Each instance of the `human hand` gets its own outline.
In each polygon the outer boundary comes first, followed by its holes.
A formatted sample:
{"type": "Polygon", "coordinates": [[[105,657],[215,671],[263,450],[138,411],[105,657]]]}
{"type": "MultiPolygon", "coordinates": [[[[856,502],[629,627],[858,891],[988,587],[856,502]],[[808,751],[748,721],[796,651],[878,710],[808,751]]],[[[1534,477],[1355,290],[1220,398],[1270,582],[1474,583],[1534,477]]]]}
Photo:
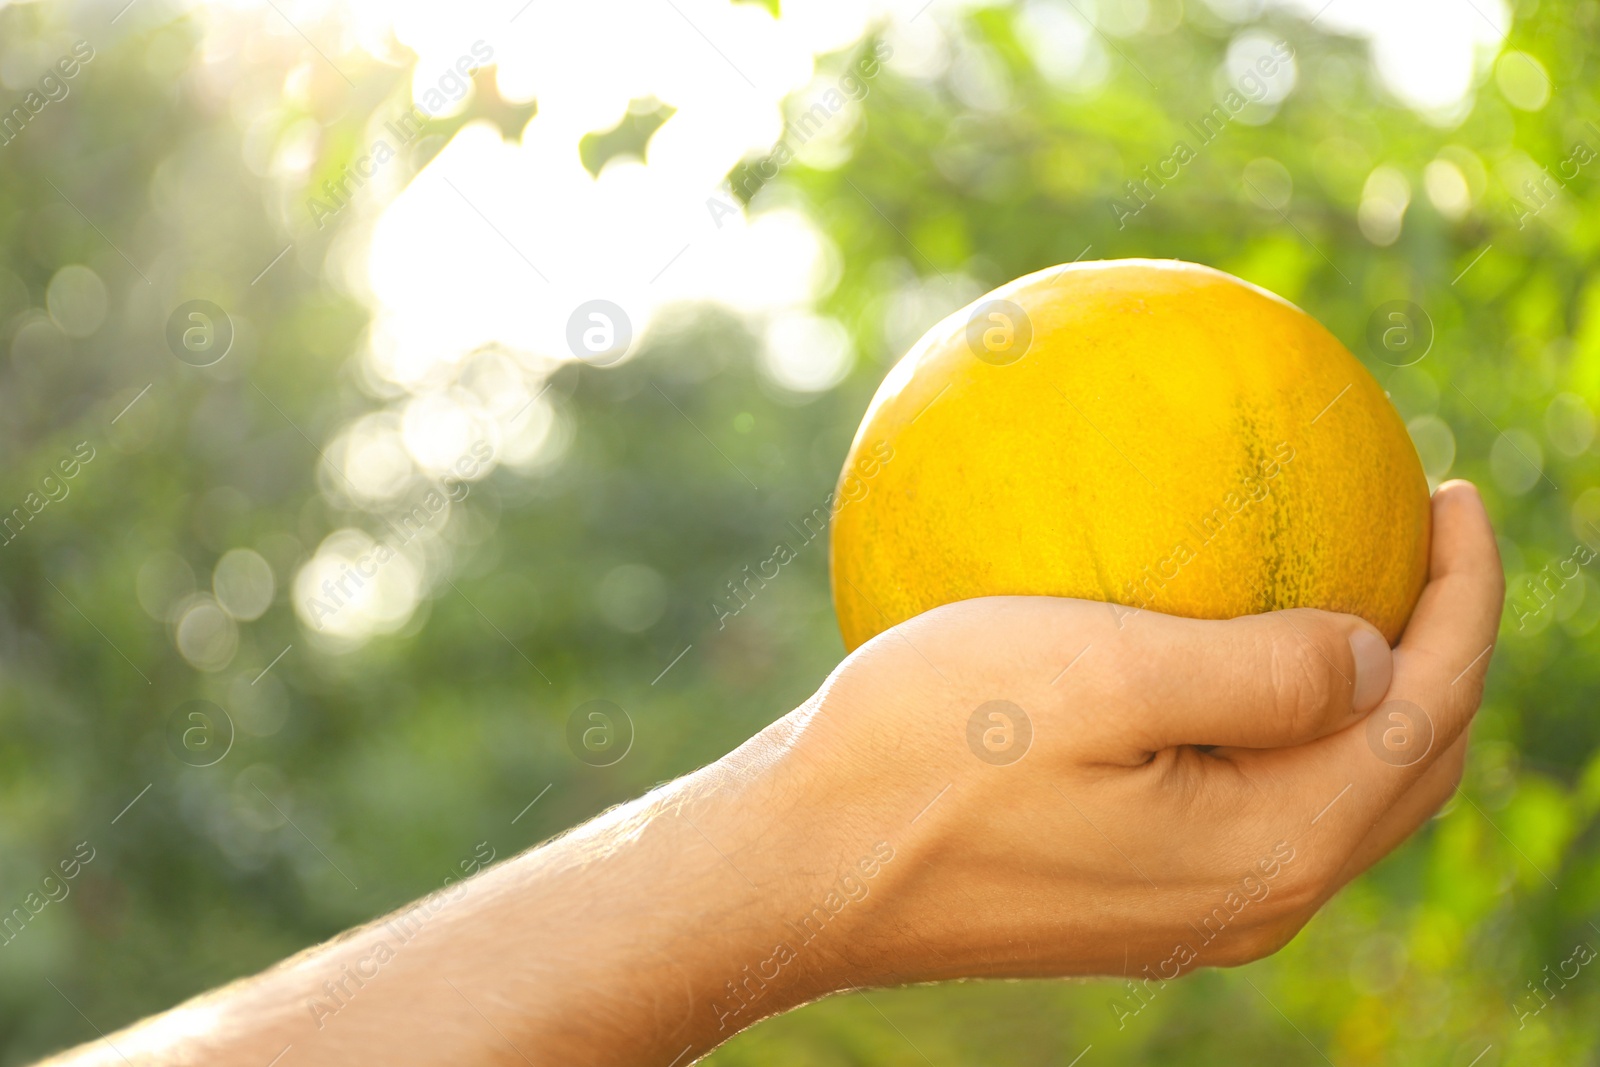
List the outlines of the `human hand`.
{"type": "Polygon", "coordinates": [[[968,976],[1127,974],[1170,978],[1195,966],[1239,964],[1276,951],[1340,887],[1398,844],[1451,796],[1462,772],[1468,726],[1480,698],[1505,591],[1496,545],[1481,499],[1468,483],[1449,483],[1436,492],[1429,582],[1394,654],[1372,626],[1352,616],[1298,609],[1220,622],[1189,620],[1091,602],[1039,597],[987,598],[941,607],[880,635],[846,660],[819,694],[791,745],[823,819],[895,849],[865,899],[842,910],[825,942],[837,954],[835,988],[968,976]]]}
{"type": "Polygon", "coordinates": [[[759,1019],[836,990],[953,977],[1122,973],[1153,984],[1198,966],[1244,963],[1279,948],[1343,884],[1393,848],[1451,794],[1461,774],[1468,725],[1480,698],[1504,589],[1489,521],[1473,488],[1453,482],[1436,493],[1430,580],[1396,651],[1355,617],[1293,610],[1223,622],[1194,621],[1070,599],[1007,596],[947,605],[883,633],[850,656],[811,699],[723,758],[470,879],[446,907],[434,895],[262,973],[51,1061],[64,1065],[196,1063],[251,1067],[293,1051],[296,1064],[528,1063],[527,1047],[553,1062],[684,1064],[759,1019]]]}

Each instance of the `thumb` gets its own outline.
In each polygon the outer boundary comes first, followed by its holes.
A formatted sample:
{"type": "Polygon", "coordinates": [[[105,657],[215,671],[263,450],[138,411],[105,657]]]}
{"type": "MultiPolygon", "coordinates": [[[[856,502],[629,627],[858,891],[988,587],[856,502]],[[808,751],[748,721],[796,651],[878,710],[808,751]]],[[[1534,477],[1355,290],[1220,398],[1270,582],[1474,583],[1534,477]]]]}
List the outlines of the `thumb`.
{"type": "Polygon", "coordinates": [[[1147,614],[1126,633],[1122,671],[1132,706],[1140,710],[1150,751],[1186,744],[1256,748],[1284,747],[1303,743],[1342,729],[1377,705],[1389,687],[1393,669],[1392,650],[1377,629],[1357,616],[1306,609],[1291,609],[1218,622],[1147,614]]]}

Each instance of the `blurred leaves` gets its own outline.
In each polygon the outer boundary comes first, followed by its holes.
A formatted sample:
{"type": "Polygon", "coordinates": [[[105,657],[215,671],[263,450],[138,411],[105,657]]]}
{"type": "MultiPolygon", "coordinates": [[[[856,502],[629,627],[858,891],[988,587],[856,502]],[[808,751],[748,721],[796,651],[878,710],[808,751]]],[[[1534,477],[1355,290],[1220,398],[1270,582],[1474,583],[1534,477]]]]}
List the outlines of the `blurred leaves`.
{"type": "MultiPolygon", "coordinates": [[[[339,53],[337,71],[286,37],[209,67],[187,18],[128,20],[94,35],[95,60],[0,153],[1,513],[24,502],[81,441],[97,455],[0,550],[0,917],[83,839],[100,850],[72,890],[0,947],[0,1060],[16,1063],[94,1034],[44,979],[55,981],[106,1032],[434,888],[485,839],[504,857],[726,751],[808,695],[842,654],[827,598],[825,544],[815,539],[733,619],[711,605],[825,499],[865,404],[892,360],[942,315],[1009,278],[1074,258],[1179,257],[1231,270],[1306,307],[1363,359],[1443,467],[1485,487],[1514,593],[1581,542],[1600,547],[1592,412],[1600,401],[1600,214],[1592,210],[1596,165],[1561,168],[1580,144],[1600,152],[1593,41],[1600,5],[1520,5],[1510,41],[1546,71],[1548,100],[1531,71],[1482,65],[1473,108],[1453,127],[1425,123],[1375,84],[1362,41],[1322,34],[1272,8],[1251,24],[1294,47],[1299,82],[1276,110],[1231,122],[1122,226],[1114,209],[1211,106],[1235,26],[1204,4],[1156,3],[1142,30],[1091,39],[1076,73],[1041,61],[1043,4],[920,16],[951,63],[919,73],[908,41],[870,84],[842,166],[787,164],[750,205],[800,204],[839,248],[842,276],[822,308],[848,325],[860,361],[841,386],[814,397],[785,392],[761,373],[753,326],[715,309],[689,309],[652,329],[638,357],[609,370],[569,364],[550,380],[558,459],[474,484],[446,528],[455,568],[399,633],[338,653],[297,623],[287,592],[298,569],[327,533],[368,518],[339,504],[318,450],[374,401],[357,365],[368,313],[337,276],[343,217],[320,234],[306,225],[298,203],[367,149],[367,117],[403,85],[403,71],[339,53]],[[221,671],[197,671],[176,644],[184,597],[208,595],[219,559],[249,548],[272,568],[276,600],[258,619],[236,621],[238,649],[221,671]],[[167,314],[196,297],[222,304],[239,330],[233,353],[210,369],[182,365],[165,348],[167,314]],[[172,710],[199,697],[229,708],[238,736],[226,759],[202,769],[175,760],[166,740],[172,710]],[[613,767],[587,767],[566,746],[567,715],[588,699],[614,700],[634,721],[634,748],[613,767]],[[1396,299],[1421,304],[1437,333],[1427,357],[1399,370],[1367,346],[1368,317],[1396,299]],[[1360,214],[1380,165],[1399,175],[1408,197],[1393,244],[1374,244],[1360,214]],[[300,132],[321,145],[298,190],[273,169],[272,150],[300,132]],[[1541,453],[1531,478],[1502,440],[1541,453]],[[1562,178],[1532,200],[1541,172],[1562,178]]],[[[1349,888],[1285,952],[1244,972],[1204,973],[1169,987],[1123,1031],[1107,1006],[1119,982],[1002,983],[888,991],[832,1000],[760,1026],[712,1057],[715,1063],[1067,1063],[1093,1043],[1092,1063],[1311,1062],[1310,1044],[1339,1064],[1468,1064],[1587,1061],[1600,1052],[1600,976],[1589,967],[1520,1030],[1513,1004],[1579,941],[1600,945],[1599,584],[1586,572],[1523,629],[1509,611],[1462,796],[1397,854],[1349,888]]],[[[6,57],[63,52],[92,7],[0,6],[0,105],[22,92],[6,57]]],[[[537,108],[500,102],[482,78],[466,113],[431,123],[397,174],[411,175],[465,122],[486,117],[510,138],[537,108]]],[[[647,103],[584,141],[585,163],[639,154],[670,113],[647,103]]]]}

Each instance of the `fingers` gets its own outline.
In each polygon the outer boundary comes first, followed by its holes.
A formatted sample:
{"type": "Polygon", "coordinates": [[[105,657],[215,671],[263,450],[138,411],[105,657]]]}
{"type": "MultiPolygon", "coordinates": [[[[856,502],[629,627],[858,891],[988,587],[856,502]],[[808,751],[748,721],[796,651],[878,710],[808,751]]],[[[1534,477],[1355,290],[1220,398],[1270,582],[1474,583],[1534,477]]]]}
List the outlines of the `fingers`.
{"type": "Polygon", "coordinates": [[[1504,586],[1492,530],[1476,490],[1469,483],[1453,482],[1440,487],[1433,500],[1433,535],[1429,579],[1393,658],[1393,679],[1383,703],[1371,715],[1337,733],[1296,749],[1248,754],[1238,762],[1257,780],[1293,781],[1327,796],[1347,797],[1321,819],[1318,834],[1331,833],[1349,845],[1339,865],[1350,878],[1383,855],[1425,820],[1453,791],[1465,749],[1466,730],[1480,700],[1501,609],[1504,586]]]}
{"type": "Polygon", "coordinates": [[[1441,484],[1433,500],[1433,537],[1429,580],[1397,649],[1395,678],[1388,698],[1415,702],[1433,719],[1436,749],[1444,752],[1465,729],[1479,704],[1504,602],[1505,582],[1492,527],[1476,488],[1464,480],[1441,484]]]}
{"type": "Polygon", "coordinates": [[[1456,792],[1463,772],[1469,734],[1463,732],[1392,807],[1382,813],[1346,863],[1337,880],[1339,886],[1353,879],[1380,860],[1436,814],[1456,792]]]}
{"type": "Polygon", "coordinates": [[[1136,710],[1141,742],[1151,751],[1187,744],[1249,748],[1274,748],[1302,744],[1341,729],[1375,706],[1391,683],[1391,649],[1373,626],[1354,616],[1298,608],[1219,622],[1152,615],[1140,624],[1151,626],[1127,647],[1118,669],[1125,678],[1128,700],[1136,710]]]}
{"type": "Polygon", "coordinates": [[[1340,874],[1340,885],[1354,878],[1397,847],[1453,797],[1463,774],[1471,719],[1479,704],[1504,597],[1503,574],[1491,527],[1475,487],[1460,480],[1441,485],[1434,498],[1434,539],[1429,586],[1424,593],[1428,614],[1420,601],[1396,654],[1397,672],[1390,699],[1410,700],[1427,711],[1423,698],[1432,694],[1443,715],[1427,714],[1432,726],[1431,752],[1421,762],[1420,776],[1377,819],[1340,874]],[[1461,631],[1449,643],[1436,625],[1454,608],[1463,610],[1461,631]],[[1443,678],[1438,668],[1449,669],[1451,655],[1459,662],[1471,654],[1467,667],[1454,673],[1437,698],[1443,678]]]}
{"type": "Polygon", "coordinates": [[[1336,754],[1336,772],[1357,783],[1369,822],[1408,793],[1463,736],[1479,704],[1503,605],[1504,582],[1492,529],[1476,489],[1466,482],[1449,482],[1439,488],[1433,500],[1433,538],[1429,581],[1395,652],[1393,682],[1369,729],[1351,730],[1326,742],[1336,754]]]}

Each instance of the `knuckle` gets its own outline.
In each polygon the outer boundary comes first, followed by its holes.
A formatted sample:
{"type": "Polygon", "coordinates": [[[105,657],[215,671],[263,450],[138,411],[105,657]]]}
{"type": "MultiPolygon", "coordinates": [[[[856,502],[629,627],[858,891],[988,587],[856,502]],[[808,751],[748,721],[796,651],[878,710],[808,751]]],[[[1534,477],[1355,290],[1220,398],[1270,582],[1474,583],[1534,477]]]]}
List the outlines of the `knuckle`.
{"type": "Polygon", "coordinates": [[[1281,921],[1311,914],[1323,901],[1330,881],[1336,872],[1327,869],[1327,865],[1308,857],[1300,859],[1292,868],[1287,869],[1281,874],[1270,900],[1274,903],[1273,912],[1281,921]]]}
{"type": "Polygon", "coordinates": [[[1219,945],[1211,955],[1214,965],[1224,967],[1235,967],[1244,965],[1261,958],[1268,953],[1259,947],[1260,933],[1256,930],[1242,932],[1225,943],[1219,945]]]}
{"type": "Polygon", "coordinates": [[[1327,718],[1336,690],[1333,683],[1331,663],[1310,639],[1291,630],[1287,634],[1277,633],[1269,638],[1268,658],[1277,714],[1291,723],[1298,735],[1314,734],[1327,718]]]}
{"type": "Polygon", "coordinates": [[[1465,720],[1474,715],[1481,704],[1486,685],[1489,666],[1495,652],[1492,644],[1465,674],[1457,676],[1448,686],[1446,705],[1454,713],[1453,717],[1465,720]]]}
{"type": "Polygon", "coordinates": [[[1458,789],[1464,774],[1466,750],[1464,746],[1457,745],[1441,759],[1441,768],[1436,774],[1437,780],[1428,794],[1429,815],[1436,813],[1448,802],[1458,789]]]}
{"type": "Polygon", "coordinates": [[[1277,917],[1257,923],[1250,928],[1239,932],[1225,943],[1219,943],[1212,955],[1212,962],[1223,967],[1242,966],[1274,954],[1288,944],[1304,926],[1310,916],[1297,915],[1277,917]]]}
{"type": "Polygon", "coordinates": [[[1305,926],[1310,917],[1309,913],[1301,913],[1264,925],[1256,934],[1256,946],[1257,952],[1254,958],[1258,959],[1275,954],[1291,942],[1305,926]]]}

